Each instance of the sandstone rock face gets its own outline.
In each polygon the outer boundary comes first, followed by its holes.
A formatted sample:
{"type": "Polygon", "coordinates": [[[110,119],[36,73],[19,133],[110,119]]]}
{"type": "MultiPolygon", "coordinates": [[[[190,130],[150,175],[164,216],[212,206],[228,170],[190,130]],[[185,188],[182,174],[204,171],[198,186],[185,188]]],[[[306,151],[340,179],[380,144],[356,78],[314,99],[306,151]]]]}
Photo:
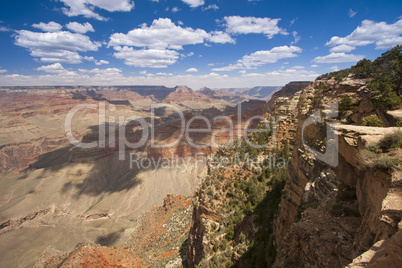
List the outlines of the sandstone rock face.
{"type": "Polygon", "coordinates": [[[193,101],[202,102],[215,102],[216,100],[206,95],[205,95],[198,91],[194,91],[189,88],[185,86],[178,86],[175,91],[169,94],[163,101],[165,103],[170,103],[191,102],[195,102],[193,101]]]}
{"type": "MultiPolygon", "coordinates": [[[[314,124],[304,127],[304,122],[321,106],[321,115],[325,115],[328,105],[345,94],[354,94],[365,85],[366,81],[347,78],[340,83],[333,81],[317,81],[305,88],[298,98],[297,113],[293,120],[294,126],[278,124],[285,129],[296,129],[292,157],[288,170],[287,179],[274,229],[278,250],[275,267],[337,267],[347,265],[354,258],[373,247],[375,254],[369,252],[354,260],[350,267],[359,267],[365,263],[372,263],[373,267],[379,267],[380,263],[388,264],[400,257],[400,253],[387,254],[383,252],[394,252],[400,250],[400,245],[396,241],[398,226],[402,216],[402,188],[400,182],[400,171],[391,172],[378,169],[368,168],[361,158],[361,153],[368,144],[379,141],[385,134],[394,132],[396,128],[382,128],[335,124],[327,116],[327,121],[319,120],[314,124]],[[331,143],[336,141],[338,147],[337,164],[333,166],[324,161],[318,154],[324,154],[331,143]],[[356,198],[348,200],[339,200],[343,185],[347,185],[355,192],[356,198]],[[337,140],[326,138],[326,125],[335,130],[337,140]],[[384,249],[377,251],[373,244],[378,241],[386,241],[389,247],[377,245],[384,249]],[[318,102],[316,97],[323,88],[327,91],[318,102]],[[309,148],[315,149],[313,154],[309,148]],[[377,259],[372,256],[382,256],[377,259]]],[[[376,111],[368,100],[361,96],[362,102],[355,115],[356,123],[365,115],[376,111]]],[[[286,105],[287,101],[276,98],[276,105],[286,105]]]]}
{"type": "Polygon", "coordinates": [[[271,112],[275,106],[275,102],[277,98],[282,97],[288,97],[293,96],[293,94],[308,86],[311,82],[307,81],[298,81],[294,82],[291,82],[285,85],[282,89],[277,92],[273,94],[272,98],[268,101],[267,106],[267,107],[271,112]]]}
{"type": "Polygon", "coordinates": [[[193,212],[192,225],[188,237],[188,246],[187,255],[188,267],[195,267],[203,258],[209,250],[208,246],[205,240],[205,236],[210,228],[210,224],[213,222],[218,222],[222,217],[204,203],[202,201],[202,190],[198,190],[198,197],[195,204],[193,204],[193,212]]]}
{"type": "Polygon", "coordinates": [[[398,267],[402,260],[402,234],[401,227],[399,227],[399,231],[389,239],[381,240],[377,242],[367,251],[353,260],[354,261],[347,266],[349,268],[368,267],[372,268],[393,267],[398,267]]]}

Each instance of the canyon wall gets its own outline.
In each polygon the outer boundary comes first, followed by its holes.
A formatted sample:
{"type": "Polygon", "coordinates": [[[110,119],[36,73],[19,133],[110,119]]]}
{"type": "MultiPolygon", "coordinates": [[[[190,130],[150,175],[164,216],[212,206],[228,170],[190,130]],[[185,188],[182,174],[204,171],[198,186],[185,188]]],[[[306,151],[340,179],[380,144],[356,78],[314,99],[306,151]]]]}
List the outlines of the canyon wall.
{"type": "MultiPolygon", "coordinates": [[[[317,80],[302,91],[297,106],[296,131],[292,156],[288,170],[287,178],[274,229],[275,240],[278,245],[278,253],[274,267],[292,267],[297,264],[300,268],[313,266],[324,267],[344,266],[369,249],[375,242],[387,240],[396,233],[402,216],[401,185],[401,171],[374,167],[363,160],[364,151],[367,146],[379,141],[387,134],[395,133],[398,128],[392,127],[387,128],[360,126],[335,122],[337,115],[330,117],[330,104],[341,100],[346,94],[353,99],[359,100],[360,104],[353,115],[356,122],[361,122],[363,117],[376,112],[364,93],[366,81],[348,77],[339,82],[331,80],[317,80]],[[315,114],[318,119],[314,124],[305,124],[315,114]],[[330,135],[331,130],[335,135],[330,135]]],[[[384,254],[384,250],[364,259],[358,258],[352,266],[366,265],[384,254]]],[[[293,132],[294,127],[288,129],[293,132]]],[[[394,153],[400,154],[400,150],[394,153]]]]}

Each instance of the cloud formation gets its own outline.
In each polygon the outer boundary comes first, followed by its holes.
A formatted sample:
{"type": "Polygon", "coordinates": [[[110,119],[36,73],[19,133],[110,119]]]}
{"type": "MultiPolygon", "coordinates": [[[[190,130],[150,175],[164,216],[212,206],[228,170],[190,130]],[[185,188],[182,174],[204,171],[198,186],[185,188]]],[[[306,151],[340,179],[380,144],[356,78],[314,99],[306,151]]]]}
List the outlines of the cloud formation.
{"type": "Polygon", "coordinates": [[[179,57],[179,53],[177,51],[165,49],[146,49],[136,50],[131,47],[126,46],[122,47],[118,46],[119,47],[115,47],[116,52],[112,55],[118,59],[122,59],[126,65],[138,67],[161,68],[165,68],[175,63],[179,57]]]}
{"type": "Polygon", "coordinates": [[[40,22],[39,24],[32,24],[32,27],[39,29],[46,32],[54,32],[58,31],[62,29],[62,25],[53,21],[51,21],[47,23],[40,22]]]}
{"type": "Polygon", "coordinates": [[[36,68],[35,70],[39,71],[43,71],[49,73],[62,73],[66,71],[68,71],[59,63],[55,63],[50,65],[46,65],[36,68]]]}
{"type": "Polygon", "coordinates": [[[301,38],[296,31],[293,31],[292,34],[293,38],[294,36],[294,41],[291,42],[291,45],[295,44],[299,42],[301,38]]]}
{"type": "Polygon", "coordinates": [[[127,46],[146,47],[160,49],[168,48],[171,49],[182,49],[183,45],[191,45],[203,43],[205,39],[210,36],[207,32],[201,29],[193,29],[189,27],[184,28],[180,26],[176,26],[169,18],[160,18],[153,21],[149,27],[144,23],[141,28],[133,29],[126,34],[120,33],[116,33],[111,36],[108,46],[118,46],[123,45],[127,46]]]}
{"type": "Polygon", "coordinates": [[[348,15],[351,19],[353,17],[358,13],[356,12],[351,9],[350,9],[348,13],[348,15]]]}
{"type": "Polygon", "coordinates": [[[0,26],[0,32],[4,32],[11,31],[11,29],[7,27],[3,26],[0,26]]]}
{"type": "Polygon", "coordinates": [[[190,68],[185,71],[187,72],[198,72],[198,69],[196,68],[190,68]]]}
{"type": "Polygon", "coordinates": [[[325,56],[319,56],[313,59],[313,62],[318,63],[337,63],[352,62],[356,62],[364,58],[364,55],[358,55],[341,53],[331,52],[329,55],[325,56]]]}
{"type": "Polygon", "coordinates": [[[215,11],[219,9],[219,8],[216,4],[212,4],[210,5],[206,6],[208,7],[203,7],[202,10],[204,11],[211,10],[211,9],[215,10],[215,11]]]}
{"type": "Polygon", "coordinates": [[[164,68],[176,62],[179,54],[174,50],[181,50],[186,45],[192,45],[201,44],[207,41],[215,43],[235,43],[228,33],[220,31],[214,31],[208,34],[205,30],[179,26],[174,23],[168,18],[160,18],[153,21],[149,27],[145,23],[139,28],[133,29],[126,34],[122,33],[116,33],[111,36],[108,45],[114,47],[118,52],[114,53],[115,58],[124,59],[126,64],[131,66],[142,67],[164,68]],[[138,47],[142,50],[135,50],[131,47],[138,47]],[[124,56],[130,57],[125,60],[124,56]],[[149,57],[147,61],[147,56],[149,57]]]}
{"type": "Polygon", "coordinates": [[[190,7],[195,8],[201,6],[205,4],[205,1],[203,0],[182,0],[183,3],[184,1],[184,3],[189,5],[190,7]]]}
{"type": "Polygon", "coordinates": [[[290,69],[274,71],[262,73],[245,73],[239,76],[233,76],[223,75],[213,72],[201,75],[190,73],[183,75],[173,75],[170,73],[163,73],[159,72],[154,74],[144,72],[139,76],[124,76],[120,69],[113,68],[101,69],[96,68],[91,70],[83,69],[79,69],[78,72],[69,72],[40,75],[0,74],[0,84],[7,86],[12,85],[73,85],[79,84],[84,85],[122,85],[133,84],[150,85],[161,84],[171,87],[177,86],[177,81],[190,87],[196,89],[206,86],[209,87],[247,87],[258,84],[271,85],[283,85],[291,80],[310,81],[315,79],[319,74],[311,71],[290,69]]]}
{"type": "Polygon", "coordinates": [[[81,24],[77,22],[71,22],[66,25],[66,26],[68,29],[77,33],[85,34],[87,32],[95,32],[95,31],[92,25],[88,22],[81,24]]]}
{"type": "Polygon", "coordinates": [[[92,61],[96,64],[94,65],[98,65],[109,64],[109,61],[103,60],[97,60],[93,57],[92,56],[88,57],[89,56],[84,56],[83,59],[88,61],[92,61]]]}
{"type": "Polygon", "coordinates": [[[354,46],[346,45],[339,45],[337,46],[336,46],[330,49],[330,52],[340,53],[343,52],[349,52],[355,49],[355,47],[354,46]]]}
{"type": "Polygon", "coordinates": [[[295,46],[281,46],[279,47],[275,47],[270,50],[257,51],[249,55],[245,55],[242,59],[238,60],[236,63],[225,67],[212,69],[212,71],[231,71],[239,69],[252,69],[256,67],[271,63],[274,63],[281,59],[297,57],[299,55],[296,53],[302,53],[302,48],[295,46]]]}
{"type": "Polygon", "coordinates": [[[30,52],[31,56],[40,58],[41,62],[50,62],[69,63],[74,64],[81,63],[83,57],[77,52],[97,51],[101,45],[96,42],[92,42],[89,37],[81,34],[68,32],[69,31],[48,32],[44,33],[28,31],[29,30],[19,30],[15,37],[15,44],[22,47],[27,48],[30,52]]]}
{"type": "Polygon", "coordinates": [[[344,37],[340,37],[336,36],[332,37],[329,42],[326,43],[327,46],[334,47],[343,45],[347,45],[351,47],[364,46],[375,43],[377,49],[387,49],[402,43],[402,18],[393,24],[388,24],[385,22],[376,22],[369,20],[364,20],[361,25],[356,28],[352,33],[344,37]]]}
{"type": "Polygon", "coordinates": [[[62,12],[69,17],[73,16],[77,16],[81,15],[87,18],[93,18],[99,20],[108,20],[104,17],[103,17],[94,11],[96,7],[97,8],[105,10],[112,12],[120,11],[125,12],[131,11],[134,7],[134,2],[130,0],[115,0],[111,1],[105,0],[60,0],[66,7],[62,7],[62,12]]]}
{"type": "Polygon", "coordinates": [[[289,33],[277,26],[280,19],[250,17],[230,16],[225,16],[224,19],[226,28],[226,32],[234,34],[248,34],[252,33],[259,34],[265,34],[270,40],[274,35],[279,34],[287,35],[289,33]]]}

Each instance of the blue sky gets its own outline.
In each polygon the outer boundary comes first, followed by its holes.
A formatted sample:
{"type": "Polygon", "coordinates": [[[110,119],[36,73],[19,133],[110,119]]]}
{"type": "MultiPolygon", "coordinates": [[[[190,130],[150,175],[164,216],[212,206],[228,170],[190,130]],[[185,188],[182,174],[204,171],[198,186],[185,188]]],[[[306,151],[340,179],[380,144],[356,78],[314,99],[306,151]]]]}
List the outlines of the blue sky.
{"type": "Polygon", "coordinates": [[[234,0],[113,0],[77,0],[21,1],[1,0],[0,8],[0,85],[132,85],[147,84],[173,86],[185,84],[195,89],[205,86],[213,88],[232,87],[250,87],[260,85],[282,85],[295,80],[312,80],[320,74],[349,67],[362,58],[374,59],[389,48],[402,43],[402,1],[300,1],[234,0]]]}

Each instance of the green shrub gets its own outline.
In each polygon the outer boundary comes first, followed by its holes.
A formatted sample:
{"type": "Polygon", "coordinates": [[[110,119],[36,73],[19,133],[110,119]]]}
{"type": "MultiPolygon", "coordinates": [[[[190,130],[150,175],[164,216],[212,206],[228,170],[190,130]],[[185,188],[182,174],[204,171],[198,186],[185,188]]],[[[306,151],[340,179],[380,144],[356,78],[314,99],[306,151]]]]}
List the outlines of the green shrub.
{"type": "Polygon", "coordinates": [[[354,66],[350,68],[327,74],[321,76],[317,79],[329,78],[333,77],[338,81],[352,73],[353,73],[355,78],[372,78],[368,85],[371,90],[373,103],[376,107],[385,111],[398,108],[401,104],[401,98],[398,91],[401,79],[402,53],[402,45],[398,45],[382,54],[382,55],[372,62],[370,60],[364,59],[360,61],[354,66]]]}
{"type": "Polygon", "coordinates": [[[401,160],[397,157],[392,157],[385,155],[386,156],[382,156],[373,160],[374,165],[378,168],[386,170],[390,170],[399,165],[400,161],[401,160]]]}
{"type": "Polygon", "coordinates": [[[394,132],[389,134],[386,134],[383,139],[379,142],[379,146],[381,149],[386,150],[398,148],[402,148],[402,131],[400,130],[398,130],[394,132]]]}
{"type": "Polygon", "coordinates": [[[363,120],[362,125],[365,126],[382,127],[382,122],[378,117],[377,115],[373,115],[363,118],[363,120]]]}
{"type": "Polygon", "coordinates": [[[226,237],[229,241],[232,240],[233,240],[234,236],[234,227],[235,226],[232,225],[228,226],[228,231],[226,237]]]}
{"type": "Polygon", "coordinates": [[[224,239],[220,246],[221,250],[224,251],[226,250],[227,246],[227,241],[228,240],[224,239]]]}
{"type": "Polygon", "coordinates": [[[214,252],[218,252],[217,251],[219,247],[218,242],[215,242],[215,243],[212,249],[214,252]]]}
{"type": "Polygon", "coordinates": [[[231,261],[230,261],[226,263],[226,268],[232,267],[233,266],[233,262],[231,261]]]}
{"type": "Polygon", "coordinates": [[[213,190],[211,188],[207,191],[207,195],[212,197],[213,195],[213,190]]]}
{"type": "Polygon", "coordinates": [[[382,149],[380,148],[380,144],[378,143],[373,143],[375,144],[371,144],[367,146],[367,149],[371,152],[376,153],[374,154],[378,154],[382,153],[382,149]]]}
{"type": "Polygon", "coordinates": [[[339,119],[343,118],[346,114],[349,111],[353,110],[358,106],[356,105],[355,105],[353,101],[349,95],[344,95],[346,96],[343,96],[340,102],[339,107],[339,119]]]}
{"type": "Polygon", "coordinates": [[[246,237],[243,233],[242,231],[239,236],[239,241],[240,243],[244,243],[246,241],[246,237]]]}

